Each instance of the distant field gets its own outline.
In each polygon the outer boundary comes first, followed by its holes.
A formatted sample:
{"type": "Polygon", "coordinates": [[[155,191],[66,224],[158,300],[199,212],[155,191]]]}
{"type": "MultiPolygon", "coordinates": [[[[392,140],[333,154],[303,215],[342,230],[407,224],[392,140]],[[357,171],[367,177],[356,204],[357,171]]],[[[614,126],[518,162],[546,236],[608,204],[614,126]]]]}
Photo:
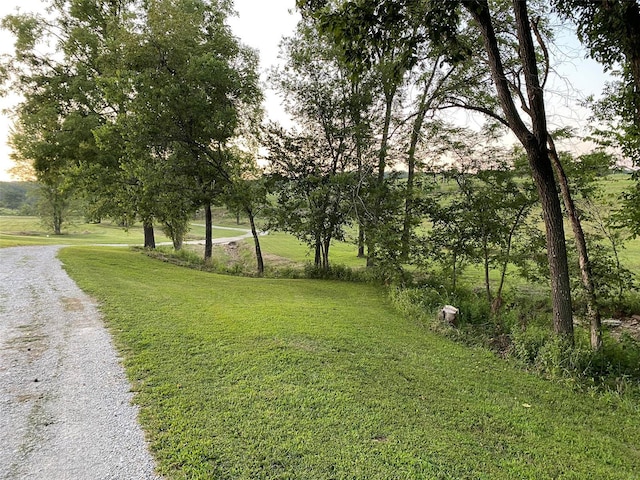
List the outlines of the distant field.
{"type": "MultiPolygon", "coordinates": [[[[125,230],[123,227],[108,221],[97,224],[86,223],[78,220],[63,228],[63,234],[58,236],[48,233],[42,226],[38,217],[7,216],[0,216],[0,247],[28,245],[59,244],[77,245],[104,244],[143,245],[144,237],[142,226],[138,224],[125,230]]],[[[194,221],[187,239],[196,240],[204,239],[204,226],[199,225],[202,222],[194,221]]],[[[244,226],[237,226],[239,230],[233,231],[222,229],[214,229],[214,237],[224,237],[235,236],[245,231],[244,226]]],[[[165,236],[160,228],[155,228],[156,243],[171,243],[171,239],[165,236]]]]}

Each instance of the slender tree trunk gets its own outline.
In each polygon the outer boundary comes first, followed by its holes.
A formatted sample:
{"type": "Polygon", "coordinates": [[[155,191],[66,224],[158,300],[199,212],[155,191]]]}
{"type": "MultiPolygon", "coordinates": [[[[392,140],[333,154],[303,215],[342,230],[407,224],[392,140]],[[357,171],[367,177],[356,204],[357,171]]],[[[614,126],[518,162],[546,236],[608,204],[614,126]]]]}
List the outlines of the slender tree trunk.
{"type": "Polygon", "coordinates": [[[436,70],[439,62],[435,61],[433,66],[433,70],[428,80],[425,84],[419,103],[418,110],[412,128],[410,143],[407,159],[408,175],[405,202],[405,213],[402,236],[401,238],[402,258],[406,261],[409,255],[414,198],[415,168],[415,156],[421,130],[423,125],[427,110],[431,108],[433,97],[429,98],[429,92],[435,77],[436,70]]]}
{"type": "Polygon", "coordinates": [[[457,282],[457,256],[455,252],[454,252],[452,258],[453,256],[452,269],[452,290],[454,291],[456,290],[457,282]]]}
{"type": "Polygon", "coordinates": [[[315,244],[315,248],[314,263],[315,267],[320,268],[322,264],[322,252],[321,241],[319,235],[316,235],[315,244]]]}
{"type": "Polygon", "coordinates": [[[527,206],[526,205],[522,205],[516,216],[509,232],[506,249],[501,267],[500,280],[495,299],[492,304],[492,313],[497,314],[502,305],[502,293],[505,281],[508,266],[510,259],[510,255],[513,237],[522,219],[527,206]]]}
{"type": "Polygon", "coordinates": [[[372,230],[378,228],[382,214],[384,191],[383,192],[384,185],[387,155],[393,100],[395,96],[396,90],[392,88],[393,91],[385,93],[385,111],[382,135],[378,157],[378,172],[372,211],[372,218],[367,221],[367,230],[365,234],[367,246],[367,267],[373,267],[375,264],[375,243],[373,240],[372,230]]]}
{"type": "Polygon", "coordinates": [[[387,154],[392,111],[395,94],[395,88],[390,92],[385,94],[385,111],[382,135],[379,154],[378,157],[378,175],[377,179],[379,185],[383,184],[386,167],[387,154]]]}
{"type": "MultiPolygon", "coordinates": [[[[356,110],[354,117],[355,128],[355,136],[357,168],[358,178],[362,180],[364,173],[362,160],[363,154],[363,149],[362,145],[363,141],[362,135],[360,129],[362,122],[360,111],[356,110]]],[[[357,258],[365,258],[365,224],[358,214],[357,222],[358,220],[358,251],[357,258]]],[[[352,93],[357,93],[357,85],[352,85],[352,93]]]]}
{"type": "Polygon", "coordinates": [[[210,202],[205,202],[205,239],[204,262],[207,264],[211,263],[212,259],[213,240],[212,225],[212,210],[210,202]]]}
{"type": "Polygon", "coordinates": [[[332,237],[330,234],[326,239],[325,250],[326,267],[328,270],[330,266],[329,257],[330,249],[331,245],[332,237]]]}
{"type": "Polygon", "coordinates": [[[256,228],[254,215],[252,209],[246,209],[246,212],[249,218],[251,229],[255,247],[255,251],[257,263],[257,272],[260,277],[264,274],[264,264],[260,246],[259,235],[256,228]]]}
{"type": "Polygon", "coordinates": [[[582,284],[586,293],[587,311],[587,315],[590,325],[590,342],[593,350],[598,350],[602,348],[602,334],[601,319],[595,291],[586,241],[577,209],[573,200],[566,175],[558,156],[553,138],[549,135],[548,139],[549,147],[549,153],[556,176],[561,192],[565,208],[569,217],[573,232],[576,247],[578,255],[582,284]]]}
{"type": "Polygon", "coordinates": [[[323,270],[328,271],[330,266],[329,261],[329,253],[330,247],[331,237],[328,237],[324,239],[322,249],[322,258],[323,262],[322,266],[323,270]]]}
{"type": "Polygon", "coordinates": [[[365,256],[365,229],[363,224],[360,220],[358,223],[358,252],[357,257],[360,258],[364,258],[365,256]]]}
{"type": "Polygon", "coordinates": [[[144,248],[152,249],[156,249],[154,229],[153,224],[151,220],[143,220],[144,240],[144,248]]]}
{"type": "Polygon", "coordinates": [[[66,208],[66,202],[63,198],[61,194],[58,193],[56,187],[50,187],[49,192],[48,199],[49,197],[52,210],[52,223],[53,231],[54,235],[62,235],[62,227],[64,215],[66,208]]]}
{"type": "Polygon", "coordinates": [[[488,303],[491,306],[493,298],[492,300],[489,272],[490,274],[488,244],[487,240],[486,235],[483,235],[483,257],[484,269],[485,287],[488,303]]]}
{"type": "Polygon", "coordinates": [[[402,260],[407,261],[409,256],[411,233],[411,228],[413,213],[414,187],[415,167],[415,156],[418,140],[424,117],[425,111],[424,102],[421,102],[420,109],[413,126],[407,160],[408,172],[405,200],[405,211],[403,225],[403,230],[401,238],[401,256],[402,260]]]}

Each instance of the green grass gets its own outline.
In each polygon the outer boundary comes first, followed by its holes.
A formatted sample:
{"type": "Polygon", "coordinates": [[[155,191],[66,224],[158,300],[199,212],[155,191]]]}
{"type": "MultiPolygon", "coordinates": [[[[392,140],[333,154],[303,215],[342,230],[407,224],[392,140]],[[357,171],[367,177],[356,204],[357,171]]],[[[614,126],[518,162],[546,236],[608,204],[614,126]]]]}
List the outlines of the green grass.
{"type": "Polygon", "coordinates": [[[170,479],[422,479],[524,479],[633,479],[640,473],[640,417],[637,406],[614,398],[592,397],[518,370],[483,350],[466,348],[428,332],[422,325],[397,315],[380,289],[367,285],[325,281],[258,279],[214,275],[175,267],[123,249],[75,247],[60,252],[67,270],[82,288],[98,298],[136,390],[135,400],[141,407],[141,418],[161,473],[170,479]]]}
{"type": "MultiPolygon", "coordinates": [[[[287,258],[297,263],[303,264],[314,261],[314,252],[309,250],[308,246],[299,241],[289,234],[278,232],[272,232],[268,235],[260,237],[261,248],[265,254],[287,258]]],[[[345,242],[333,242],[330,249],[329,255],[330,263],[336,265],[343,265],[354,268],[365,266],[365,259],[357,257],[357,249],[356,245],[345,242]]]]}
{"type": "MultiPolygon", "coordinates": [[[[81,220],[74,221],[63,229],[63,234],[57,236],[50,233],[41,225],[39,218],[24,216],[0,216],[0,247],[56,244],[75,245],[102,244],[117,244],[140,245],[144,244],[144,237],[142,225],[134,225],[126,230],[118,225],[107,221],[99,224],[86,223],[81,220]]],[[[200,221],[194,221],[187,236],[187,240],[199,240],[204,238],[205,230],[200,221]]],[[[214,228],[213,237],[227,237],[240,235],[246,231],[243,226],[238,226],[236,230],[214,228]]],[[[164,235],[161,228],[155,228],[156,243],[171,242],[171,239],[164,235]]]]}
{"type": "MultiPolygon", "coordinates": [[[[141,226],[134,226],[126,230],[115,224],[108,222],[97,224],[84,223],[81,219],[63,227],[63,235],[53,235],[42,226],[38,217],[0,216],[0,246],[14,246],[42,245],[53,244],[67,244],[71,245],[82,244],[143,244],[144,236],[141,226]]],[[[159,229],[156,233],[156,242],[162,242],[169,241],[159,229]]]]}

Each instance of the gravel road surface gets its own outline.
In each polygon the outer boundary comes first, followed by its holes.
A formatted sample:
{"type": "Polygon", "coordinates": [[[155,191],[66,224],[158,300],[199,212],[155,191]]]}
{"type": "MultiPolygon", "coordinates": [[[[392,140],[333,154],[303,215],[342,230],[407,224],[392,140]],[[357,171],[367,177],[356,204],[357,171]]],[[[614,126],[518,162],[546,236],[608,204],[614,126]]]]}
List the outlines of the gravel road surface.
{"type": "Polygon", "coordinates": [[[111,341],[94,303],[75,284],[65,273],[56,257],[59,246],[0,248],[0,479],[93,480],[139,480],[160,478],[154,474],[154,464],[137,421],[137,410],[131,403],[130,388],[111,341]]]}

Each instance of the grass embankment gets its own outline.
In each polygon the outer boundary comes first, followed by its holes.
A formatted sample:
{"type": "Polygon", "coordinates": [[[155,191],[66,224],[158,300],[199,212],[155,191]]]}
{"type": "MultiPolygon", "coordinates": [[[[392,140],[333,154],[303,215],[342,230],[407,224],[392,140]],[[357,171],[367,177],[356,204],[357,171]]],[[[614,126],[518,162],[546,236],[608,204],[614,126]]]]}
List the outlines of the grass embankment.
{"type": "Polygon", "coordinates": [[[100,300],[104,314],[120,348],[141,409],[141,419],[162,474],[169,478],[235,479],[276,478],[302,479],[345,478],[389,479],[444,478],[519,478],[632,479],[640,473],[640,417],[636,406],[583,394],[525,373],[481,349],[469,349],[432,334],[416,322],[402,318],[390,306],[381,290],[372,286],[324,281],[257,279],[214,275],[164,264],[127,250],[79,248],[64,249],[60,255],[67,269],[80,286],[100,300]]]}

